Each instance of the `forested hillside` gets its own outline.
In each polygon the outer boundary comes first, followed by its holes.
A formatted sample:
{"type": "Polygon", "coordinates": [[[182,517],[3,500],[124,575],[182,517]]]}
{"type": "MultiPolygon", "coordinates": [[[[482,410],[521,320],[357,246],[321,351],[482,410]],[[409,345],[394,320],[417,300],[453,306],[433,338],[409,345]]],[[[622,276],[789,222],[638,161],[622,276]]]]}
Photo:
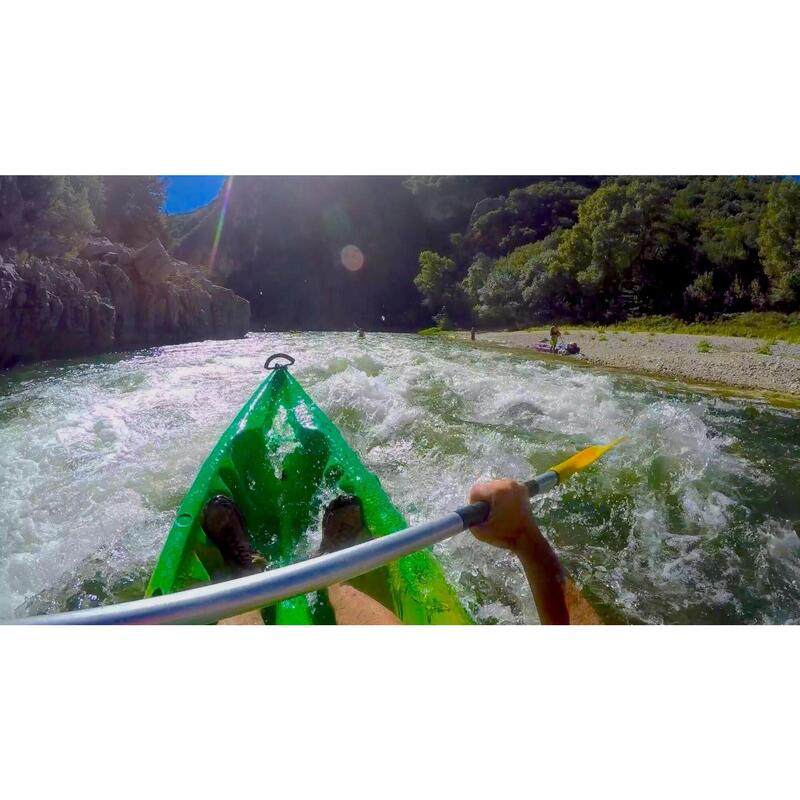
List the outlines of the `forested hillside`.
{"type": "Polygon", "coordinates": [[[135,248],[159,237],[177,258],[193,263],[251,302],[254,324],[271,328],[344,329],[355,326],[404,330],[430,325],[524,326],[553,319],[610,322],[647,314],[667,314],[694,321],[725,312],[772,309],[794,312],[800,303],[800,182],[770,177],[325,176],[235,177],[213,203],[189,215],[163,216],[164,186],[158,176],[0,178],[0,248],[11,243],[19,250],[55,255],[66,253],[88,235],[97,232],[135,248]]]}
{"type": "Polygon", "coordinates": [[[688,319],[702,319],[719,313],[771,309],[795,311],[800,300],[800,184],[792,179],[733,177],[606,178],[596,190],[569,180],[540,181],[479,206],[466,228],[453,230],[447,247],[421,252],[416,284],[428,309],[440,325],[469,324],[520,326],[557,318],[578,321],[615,321],[646,314],[676,315],[688,319]]]}
{"type": "MultiPolygon", "coordinates": [[[[795,310],[800,292],[800,184],[792,180],[767,177],[660,177],[418,176],[412,177],[294,177],[234,179],[213,270],[229,286],[252,301],[255,320],[270,327],[346,328],[354,325],[407,329],[437,321],[440,325],[522,326],[552,319],[610,322],[645,314],[669,314],[692,320],[726,312],[770,309],[795,310]],[[363,255],[363,268],[351,271],[342,265],[342,249],[354,244],[363,255]]],[[[206,209],[171,221],[178,256],[200,262],[212,251],[223,202],[222,196],[206,209]]]]}

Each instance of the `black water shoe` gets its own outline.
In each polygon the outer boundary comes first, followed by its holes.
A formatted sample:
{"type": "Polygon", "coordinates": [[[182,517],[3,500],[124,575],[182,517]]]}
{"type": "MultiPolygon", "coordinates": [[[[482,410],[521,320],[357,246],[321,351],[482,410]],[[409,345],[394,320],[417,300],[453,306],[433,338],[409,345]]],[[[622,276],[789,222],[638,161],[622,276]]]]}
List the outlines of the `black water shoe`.
{"type": "Polygon", "coordinates": [[[330,502],[324,511],[322,525],[322,540],[319,553],[329,553],[344,549],[369,538],[365,526],[362,504],[358,497],[347,495],[342,495],[330,502]]]}
{"type": "Polygon", "coordinates": [[[251,573],[264,563],[263,557],[253,552],[247,532],[244,518],[238,508],[227,496],[219,495],[210,499],[203,509],[202,528],[211,542],[219,549],[226,564],[236,570],[245,574],[251,573]]]}

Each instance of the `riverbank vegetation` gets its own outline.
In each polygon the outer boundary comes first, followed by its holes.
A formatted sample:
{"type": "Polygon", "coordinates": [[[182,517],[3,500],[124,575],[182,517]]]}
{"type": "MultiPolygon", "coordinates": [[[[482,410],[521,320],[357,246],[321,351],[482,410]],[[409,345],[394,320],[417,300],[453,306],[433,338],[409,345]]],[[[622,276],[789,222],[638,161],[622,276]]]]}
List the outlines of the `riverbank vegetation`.
{"type": "Polygon", "coordinates": [[[163,209],[165,188],[158,176],[0,176],[0,248],[14,247],[17,251],[46,256],[59,255],[81,245],[87,236],[100,233],[113,241],[136,247],[144,246],[157,237],[166,247],[171,243],[163,209]]]}
{"type": "Polygon", "coordinates": [[[272,329],[354,329],[415,330],[426,327],[523,327],[560,322],[677,331],[687,325],[713,325],[713,332],[796,341],[796,315],[800,310],[800,181],[772,177],[321,176],[235,177],[212,203],[190,214],[164,216],[164,183],[156,176],[0,176],[0,254],[13,247],[17,264],[33,253],[50,257],[69,253],[91,234],[138,248],[158,237],[176,257],[205,268],[210,278],[250,300],[255,325],[272,329]]]}
{"type": "Polygon", "coordinates": [[[779,338],[793,337],[797,319],[786,315],[800,309],[800,183],[794,180],[764,177],[606,178],[597,187],[564,179],[538,182],[477,205],[465,232],[454,231],[442,251],[421,251],[415,283],[438,326],[479,324],[484,327],[523,327],[556,319],[578,323],[627,324],[645,329],[676,330],[689,323],[702,325],[724,314],[709,333],[731,333],[779,338]],[[768,317],[746,312],[776,311],[768,317]]]}
{"type": "Polygon", "coordinates": [[[674,317],[659,316],[635,318],[614,325],[613,329],[633,332],[678,333],[701,335],[734,336],[764,339],[770,342],[783,341],[789,343],[800,343],[800,313],[785,314],[776,312],[744,312],[737,314],[725,314],[710,320],[688,323],[674,317]]]}
{"type": "MultiPolygon", "coordinates": [[[[624,321],[605,325],[595,325],[580,323],[569,323],[560,327],[565,336],[571,332],[592,331],[602,338],[609,332],[647,333],[652,336],[658,333],[741,337],[766,340],[771,345],[779,341],[800,345],[800,312],[786,313],[765,311],[761,312],[744,312],[733,314],[724,314],[702,321],[688,322],[674,316],[657,315],[631,318],[624,321]]],[[[549,327],[549,323],[529,326],[524,329],[533,332],[541,332],[545,327],[549,327]]],[[[434,326],[431,331],[438,330],[434,326]]]]}

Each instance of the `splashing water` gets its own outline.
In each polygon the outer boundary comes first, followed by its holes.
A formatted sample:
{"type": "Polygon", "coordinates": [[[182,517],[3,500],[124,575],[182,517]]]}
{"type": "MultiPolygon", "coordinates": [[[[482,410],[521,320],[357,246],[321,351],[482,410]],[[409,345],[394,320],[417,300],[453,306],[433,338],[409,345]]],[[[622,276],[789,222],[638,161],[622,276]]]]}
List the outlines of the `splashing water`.
{"type": "MultiPolygon", "coordinates": [[[[298,361],[292,372],[339,427],[411,523],[432,518],[463,504],[472,481],[502,476],[524,479],[582,448],[626,434],[630,440],[601,463],[535,503],[536,513],[574,578],[609,620],[652,622],[800,622],[800,416],[750,401],[725,400],[676,384],[549,363],[508,351],[481,349],[409,335],[373,334],[360,341],[351,334],[302,334],[252,334],[243,340],[171,346],[136,353],[15,369],[0,376],[0,618],[139,597],[176,510],[206,454],[264,375],[261,365],[270,351],[290,352],[298,361]]],[[[446,572],[478,622],[535,622],[537,616],[523,575],[513,557],[462,534],[436,548],[446,572]]]]}

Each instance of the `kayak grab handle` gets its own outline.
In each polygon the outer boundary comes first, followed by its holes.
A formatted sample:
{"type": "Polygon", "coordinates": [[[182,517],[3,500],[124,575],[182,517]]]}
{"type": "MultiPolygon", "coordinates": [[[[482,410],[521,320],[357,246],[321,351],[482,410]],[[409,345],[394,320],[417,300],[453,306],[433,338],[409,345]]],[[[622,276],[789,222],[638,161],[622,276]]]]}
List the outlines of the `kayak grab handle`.
{"type": "Polygon", "coordinates": [[[283,353],[276,353],[268,357],[264,365],[264,369],[271,370],[283,369],[287,368],[295,363],[295,359],[290,355],[283,353]],[[273,361],[279,358],[286,359],[288,363],[271,364],[273,361]]]}

